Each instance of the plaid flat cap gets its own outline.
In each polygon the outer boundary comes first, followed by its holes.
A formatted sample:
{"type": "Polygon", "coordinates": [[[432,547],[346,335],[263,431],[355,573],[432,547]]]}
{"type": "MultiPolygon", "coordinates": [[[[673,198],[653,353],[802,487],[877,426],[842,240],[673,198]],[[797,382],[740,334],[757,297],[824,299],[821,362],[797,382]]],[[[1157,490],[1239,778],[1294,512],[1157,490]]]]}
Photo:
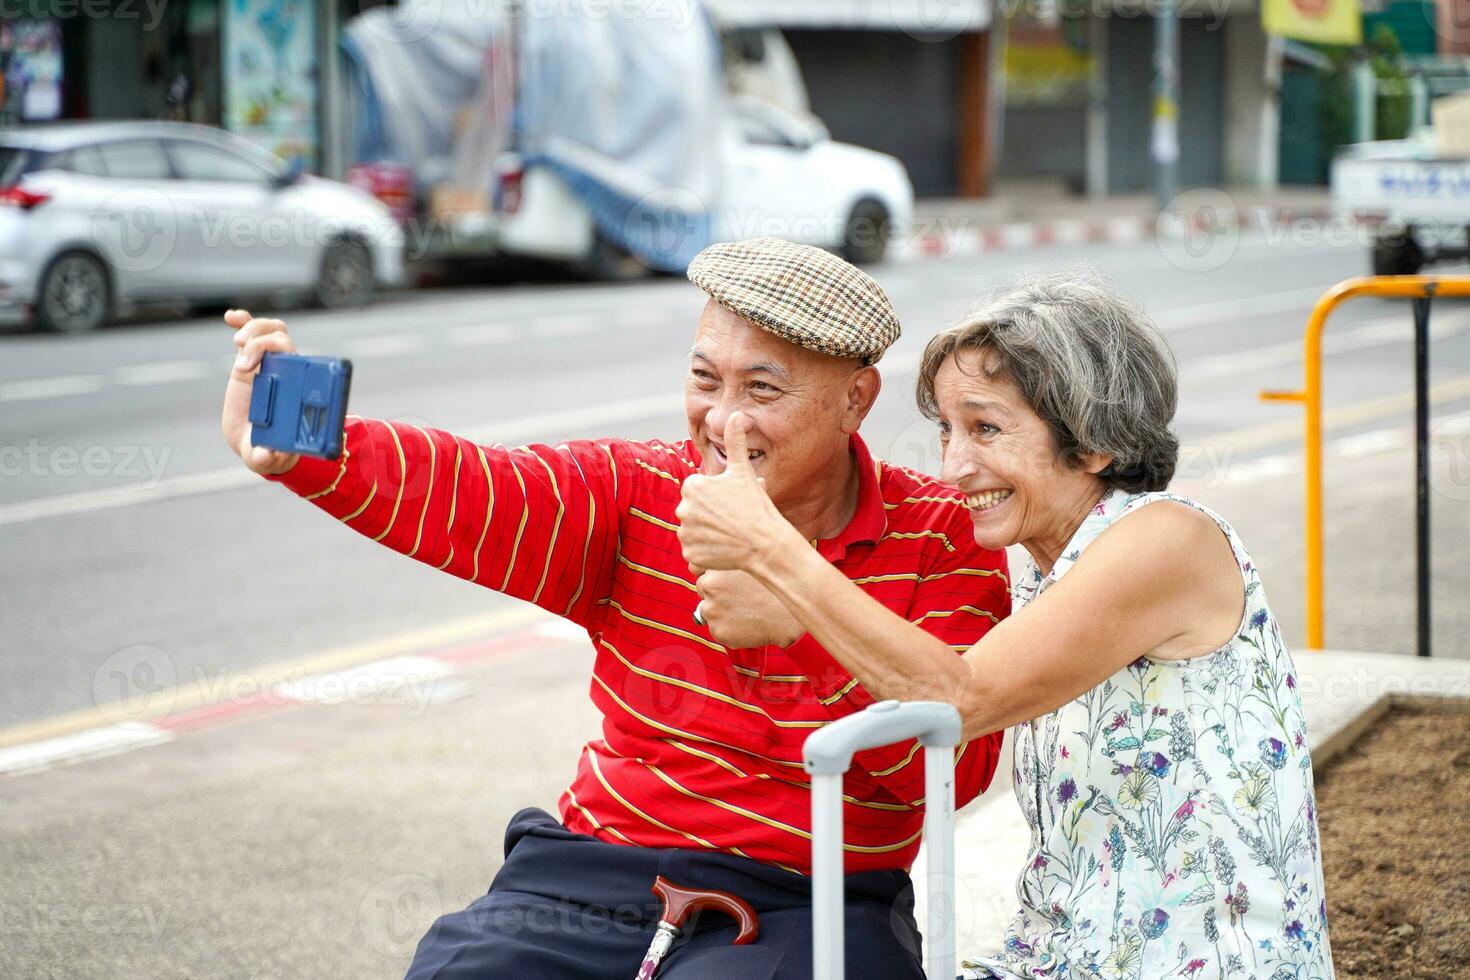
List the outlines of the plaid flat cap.
{"type": "Polygon", "coordinates": [[[791,343],[829,355],[860,358],[867,364],[875,363],[899,336],[902,328],[885,293],[872,278],[849,263],[820,248],[795,244],[772,237],[710,245],[696,256],[688,268],[688,278],[728,310],[791,343]]]}

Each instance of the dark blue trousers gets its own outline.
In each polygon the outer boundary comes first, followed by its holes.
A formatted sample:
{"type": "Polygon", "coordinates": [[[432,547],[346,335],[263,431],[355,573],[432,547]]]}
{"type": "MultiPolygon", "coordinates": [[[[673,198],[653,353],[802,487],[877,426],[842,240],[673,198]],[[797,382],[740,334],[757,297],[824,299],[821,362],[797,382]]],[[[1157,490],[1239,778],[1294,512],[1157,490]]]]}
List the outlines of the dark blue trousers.
{"type": "MultiPolygon", "coordinates": [[[[737,928],[721,913],[705,912],[683,934],[662,963],[659,980],[807,980],[812,974],[810,878],[734,856],[682,849],[654,849],[611,844],[570,832],[542,809],[521,810],[510,822],[505,841],[506,860],[487,893],[464,910],[439,917],[419,943],[406,980],[562,980],[633,980],[653,938],[661,907],[651,888],[658,874],[683,887],[722,889],[746,899],[758,913],[759,938],[748,946],[732,946],[737,928]]],[[[904,871],[863,872],[847,876],[845,933],[848,976],[899,980],[923,977],[910,878],[904,871]]]]}

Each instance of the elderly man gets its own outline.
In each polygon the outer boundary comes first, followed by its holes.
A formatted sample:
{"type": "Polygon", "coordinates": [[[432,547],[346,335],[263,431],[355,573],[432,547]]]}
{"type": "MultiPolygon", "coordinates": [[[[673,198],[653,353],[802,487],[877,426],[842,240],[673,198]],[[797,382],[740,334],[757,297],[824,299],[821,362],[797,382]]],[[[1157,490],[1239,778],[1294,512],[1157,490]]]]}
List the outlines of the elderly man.
{"type": "MultiPolygon", "coordinates": [[[[694,337],[685,391],[690,439],[674,443],[606,439],[519,448],[480,446],[441,430],[349,416],[341,461],[293,457],[250,445],[246,413],[261,354],[295,349],[282,322],[227,313],[240,347],[224,405],[224,436],[250,468],[282,484],[357,531],[440,570],[537,604],[586,628],[597,652],[590,695],[604,717],[602,737],[587,744],[556,819],[536,808],[519,812],[507,830],[504,863],[485,897],[437,921],[419,945],[409,977],[633,977],[654,934],[660,909],[650,890],[659,875],[685,888],[725,890],[747,901],[758,915],[759,939],[732,947],[733,922],[706,915],[667,956],[661,978],[810,976],[810,793],[801,764],[801,743],[810,732],[873,701],[861,685],[822,653],[775,599],[742,573],[696,573],[682,560],[675,515],[684,478],[725,470],[726,420],[737,410],[749,417],[748,456],[778,509],[826,559],[888,608],[963,652],[1010,610],[1003,553],[979,549],[956,491],[872,457],[857,432],[880,390],[875,363],[900,332],[883,290],[867,275],[822,250],[765,239],[712,246],[695,259],[688,276],[709,295],[694,337]]],[[[915,743],[860,753],[846,779],[847,959],[862,976],[922,976],[907,870],[919,847],[923,786],[922,757],[915,743]]],[[[1001,742],[997,733],[960,750],[955,795],[962,806],[989,783],[1001,742]]]]}

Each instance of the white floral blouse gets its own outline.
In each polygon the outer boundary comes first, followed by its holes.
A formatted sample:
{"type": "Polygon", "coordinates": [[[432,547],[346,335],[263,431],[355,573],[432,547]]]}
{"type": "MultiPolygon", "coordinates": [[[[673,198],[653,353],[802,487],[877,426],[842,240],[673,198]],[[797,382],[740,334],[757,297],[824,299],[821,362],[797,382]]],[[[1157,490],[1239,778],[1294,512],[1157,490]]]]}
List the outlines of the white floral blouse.
{"type": "Polygon", "coordinates": [[[1042,577],[1034,562],[1017,577],[1015,611],[1070,569],[1085,548],[1120,517],[1157,500],[1174,499],[1208,514],[1228,537],[1245,582],[1246,605],[1236,638],[1211,654],[1184,661],[1137,660],[1080,698],[1013,730],[1016,794],[1031,830],[1030,852],[1016,884],[1021,905],[999,954],[966,961],[967,977],[1082,978],[1258,978],[1310,980],[1334,977],[1328,937],[1312,771],[1293,662],[1269,607],[1256,569],[1233,529],[1210,509],[1170,493],[1131,494],[1110,491],[1082,523],[1049,575],[1042,577]]]}

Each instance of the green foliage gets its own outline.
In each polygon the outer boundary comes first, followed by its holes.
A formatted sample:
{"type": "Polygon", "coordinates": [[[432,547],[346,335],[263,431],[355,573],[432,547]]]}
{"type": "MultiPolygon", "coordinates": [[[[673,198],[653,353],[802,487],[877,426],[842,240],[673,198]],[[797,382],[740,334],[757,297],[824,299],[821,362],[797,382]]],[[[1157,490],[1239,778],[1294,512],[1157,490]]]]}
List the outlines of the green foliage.
{"type": "Polygon", "coordinates": [[[1386,24],[1378,23],[1364,47],[1338,46],[1319,46],[1333,66],[1324,80],[1322,104],[1322,136],[1329,155],[1337,147],[1354,141],[1354,94],[1352,75],[1360,52],[1366,54],[1378,83],[1378,92],[1375,121],[1375,139],[1402,139],[1408,134],[1411,118],[1411,100],[1408,74],[1402,66],[1403,48],[1394,30],[1386,24]]]}

